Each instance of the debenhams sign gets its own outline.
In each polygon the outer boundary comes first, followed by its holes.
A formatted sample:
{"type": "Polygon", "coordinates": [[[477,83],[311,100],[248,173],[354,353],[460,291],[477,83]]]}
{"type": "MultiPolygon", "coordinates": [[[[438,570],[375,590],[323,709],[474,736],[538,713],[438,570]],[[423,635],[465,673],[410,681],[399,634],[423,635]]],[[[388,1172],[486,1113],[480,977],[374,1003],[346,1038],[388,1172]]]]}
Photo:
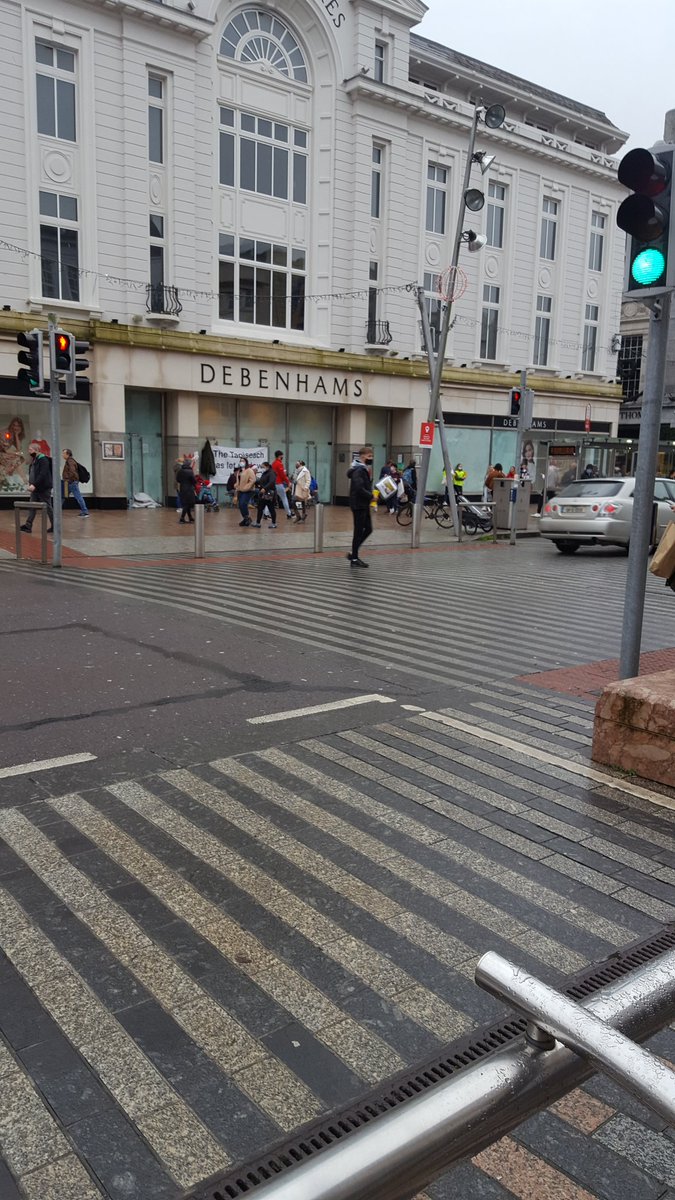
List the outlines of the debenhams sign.
{"type": "Polygon", "coordinates": [[[268,396],[275,399],[331,399],[356,400],[364,395],[363,381],[360,377],[341,373],[333,373],[272,366],[246,365],[222,362],[203,362],[199,363],[199,390],[231,395],[268,396]]]}

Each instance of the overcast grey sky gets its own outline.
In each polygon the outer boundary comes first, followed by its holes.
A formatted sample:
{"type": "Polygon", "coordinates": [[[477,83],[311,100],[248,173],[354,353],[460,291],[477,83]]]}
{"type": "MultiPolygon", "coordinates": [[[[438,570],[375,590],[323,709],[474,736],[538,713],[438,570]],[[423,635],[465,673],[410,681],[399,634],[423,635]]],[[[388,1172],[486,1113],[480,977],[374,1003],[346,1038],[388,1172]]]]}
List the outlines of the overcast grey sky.
{"type": "Polygon", "coordinates": [[[430,10],[415,32],[604,111],[613,123],[630,134],[630,146],[651,145],[663,136],[663,116],[666,109],[675,108],[675,0],[576,0],[481,0],[480,5],[452,0],[425,0],[430,10]]]}

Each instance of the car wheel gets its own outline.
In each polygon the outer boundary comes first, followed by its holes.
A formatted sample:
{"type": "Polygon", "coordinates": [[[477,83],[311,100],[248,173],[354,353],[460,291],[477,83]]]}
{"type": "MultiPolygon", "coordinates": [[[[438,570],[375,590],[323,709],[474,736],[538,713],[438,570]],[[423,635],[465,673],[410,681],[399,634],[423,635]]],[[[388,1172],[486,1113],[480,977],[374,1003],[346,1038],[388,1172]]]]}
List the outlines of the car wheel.
{"type": "Polygon", "coordinates": [[[555,542],[554,544],[559,552],[565,555],[570,555],[575,553],[580,547],[580,543],[570,542],[555,542]]]}

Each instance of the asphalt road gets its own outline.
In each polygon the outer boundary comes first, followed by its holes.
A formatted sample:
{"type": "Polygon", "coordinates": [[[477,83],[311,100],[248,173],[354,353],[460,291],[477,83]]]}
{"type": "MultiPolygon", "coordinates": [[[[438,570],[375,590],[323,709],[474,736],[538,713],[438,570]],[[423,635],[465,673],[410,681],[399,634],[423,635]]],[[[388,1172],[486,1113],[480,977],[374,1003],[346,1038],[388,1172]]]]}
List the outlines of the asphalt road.
{"type": "MultiPolygon", "coordinates": [[[[3,681],[0,744],[0,1190],[3,1200],[176,1200],[183,1190],[441,1048],[502,1010],[472,982],[477,956],[492,947],[552,983],[675,919],[675,793],[598,771],[589,762],[592,704],[526,683],[519,677],[617,656],[626,561],[622,555],[587,552],[565,560],[539,541],[517,546],[422,553],[371,553],[371,570],[352,572],[340,556],[273,558],[227,564],[145,565],[54,573],[0,565],[3,681]],[[88,760],[40,769],[40,762],[70,755],[88,760]]],[[[671,1200],[675,1150],[661,1122],[599,1078],[428,1189],[429,1200],[521,1200],[548,1195],[573,1200],[671,1200]]],[[[675,646],[675,607],[670,594],[649,578],[643,649],[675,646]]],[[[675,1035],[667,1029],[650,1043],[660,1055],[675,1059],[675,1035]]]]}

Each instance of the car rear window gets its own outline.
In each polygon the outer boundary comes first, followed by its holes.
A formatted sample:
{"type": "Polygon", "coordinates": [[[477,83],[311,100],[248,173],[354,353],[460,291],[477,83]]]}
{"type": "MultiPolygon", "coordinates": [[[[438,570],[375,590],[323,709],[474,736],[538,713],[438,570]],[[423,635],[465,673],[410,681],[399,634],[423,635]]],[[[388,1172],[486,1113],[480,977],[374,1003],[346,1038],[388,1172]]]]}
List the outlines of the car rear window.
{"type": "Polygon", "coordinates": [[[608,481],[588,480],[586,481],[575,481],[556,493],[556,499],[563,497],[594,497],[599,498],[617,496],[621,490],[625,481],[608,481]]]}

